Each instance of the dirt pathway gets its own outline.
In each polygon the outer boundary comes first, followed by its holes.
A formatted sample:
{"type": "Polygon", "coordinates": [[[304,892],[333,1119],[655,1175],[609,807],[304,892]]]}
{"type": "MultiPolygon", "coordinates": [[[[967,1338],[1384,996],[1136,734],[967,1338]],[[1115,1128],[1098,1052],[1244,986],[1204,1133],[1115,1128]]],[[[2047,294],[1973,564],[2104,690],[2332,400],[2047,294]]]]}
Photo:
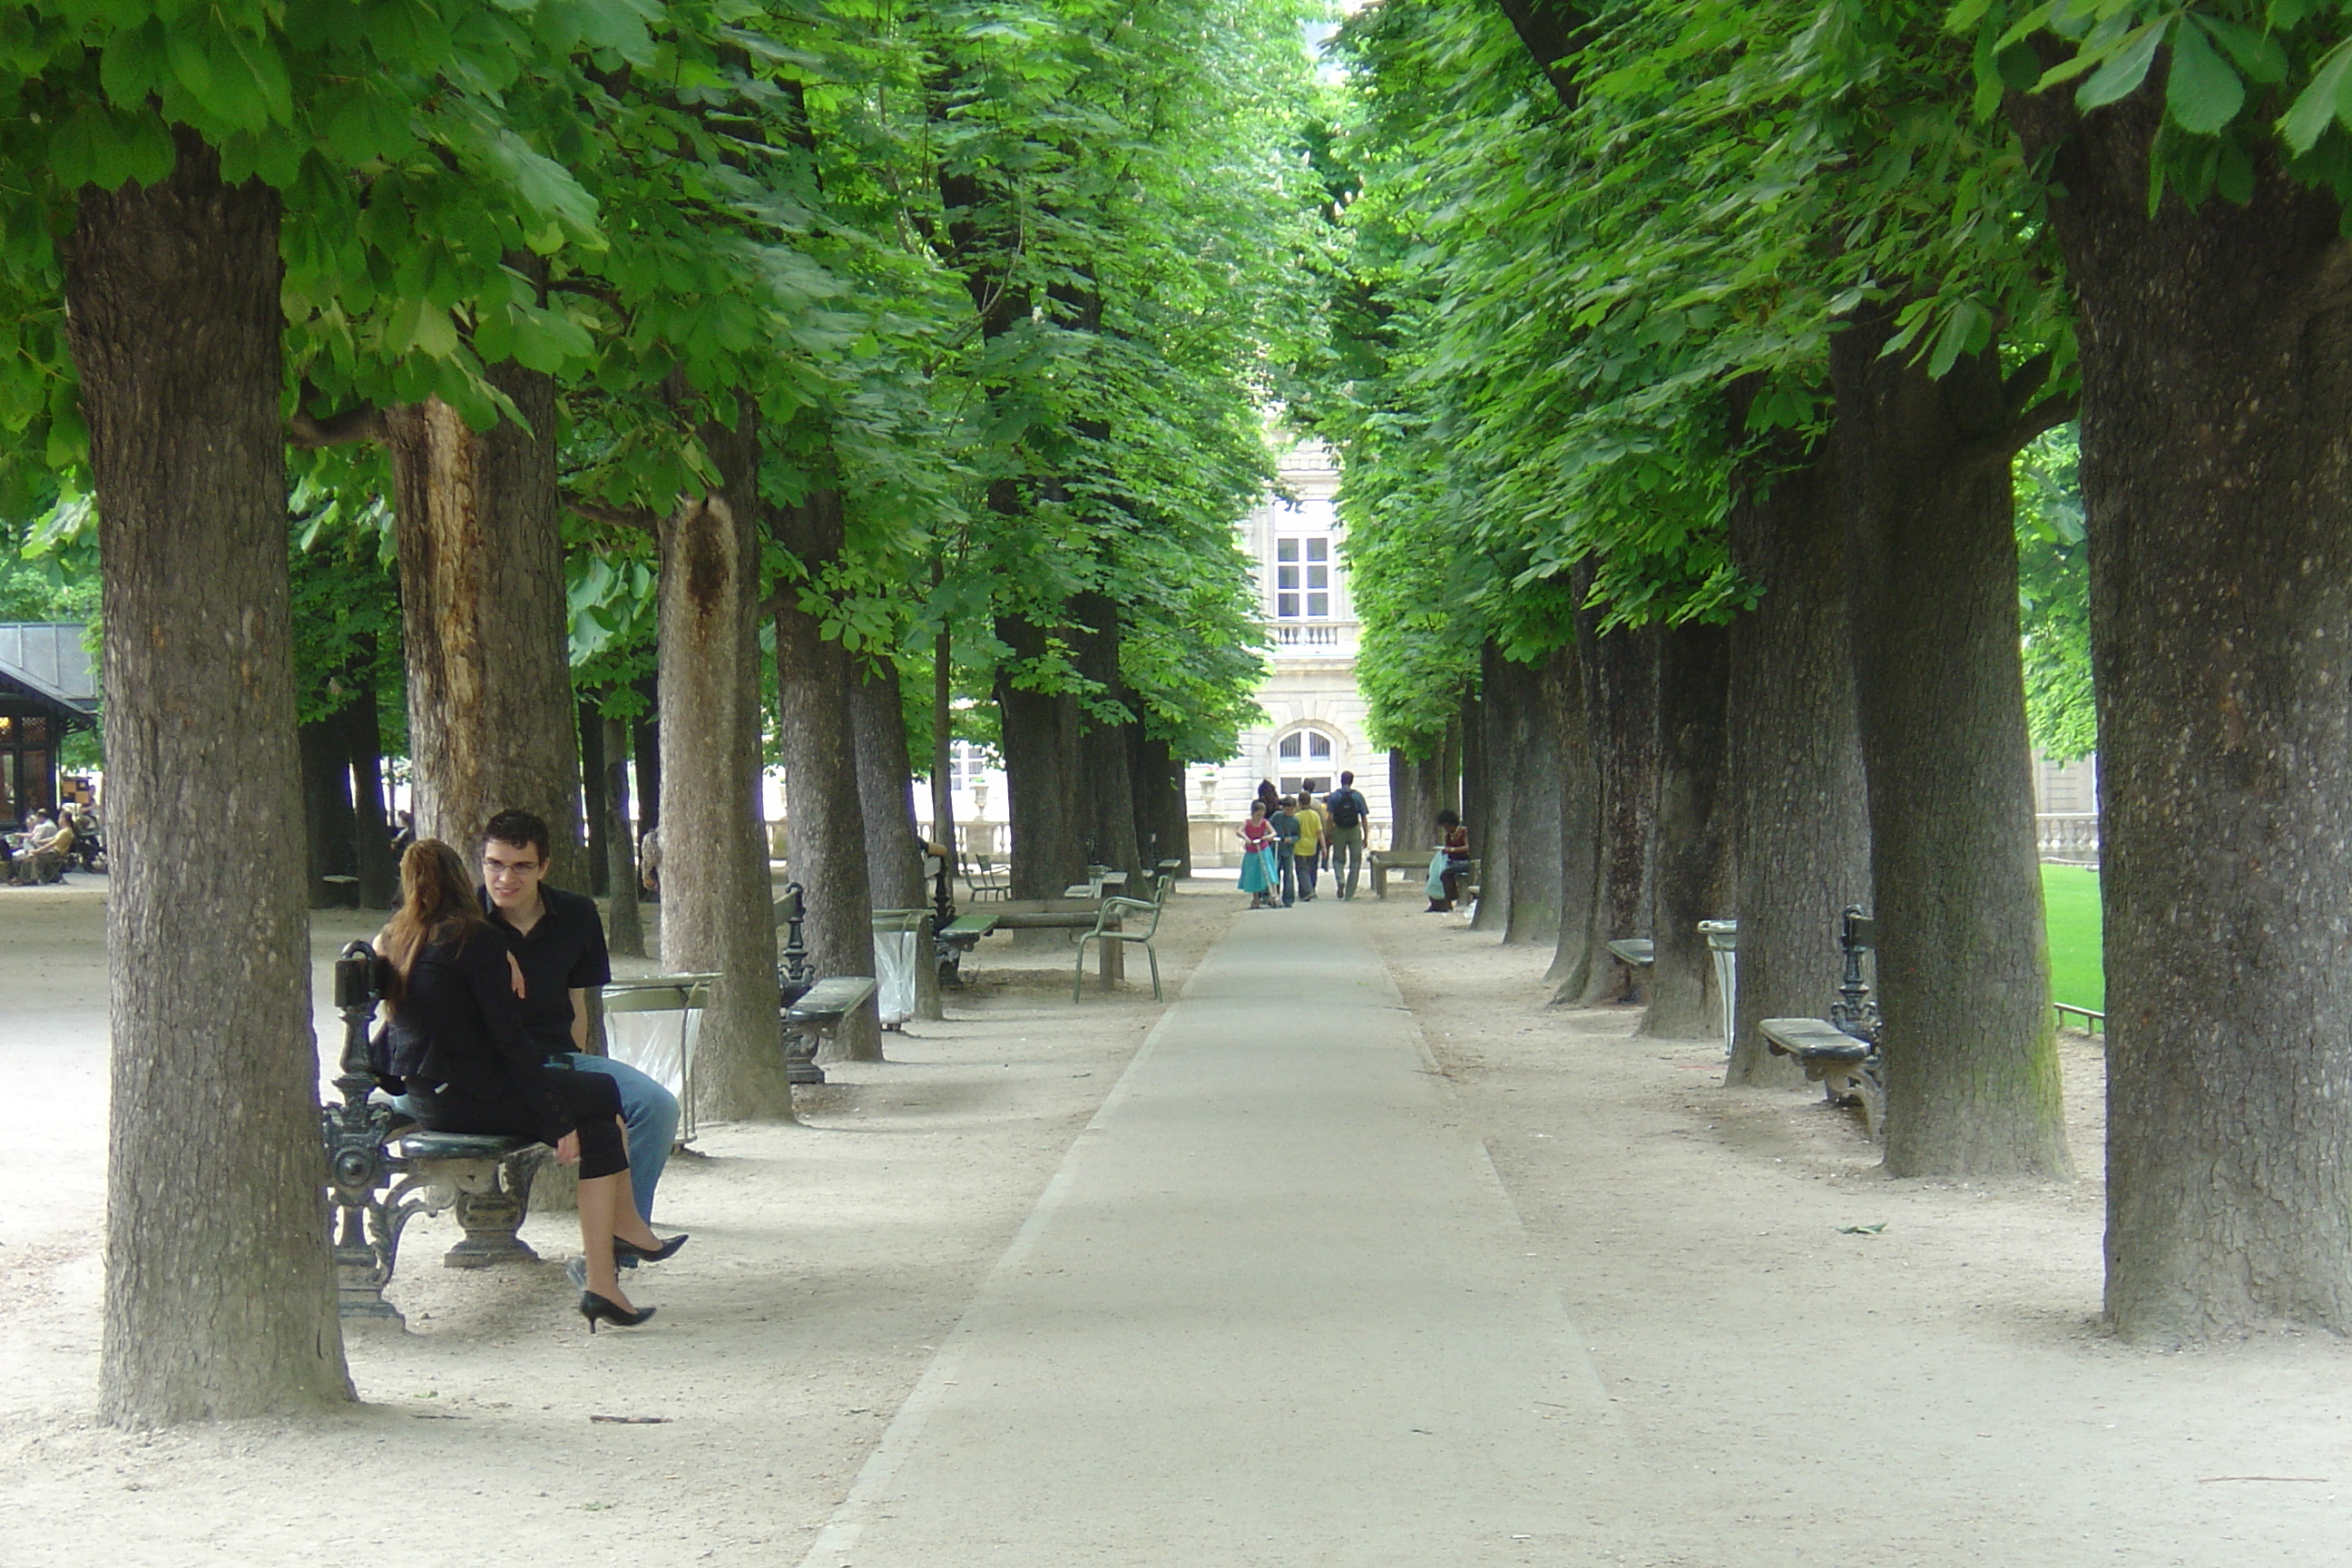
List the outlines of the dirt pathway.
{"type": "MultiPolygon", "coordinates": [[[[0,1056],[20,1106],[0,1154],[0,1568],[303,1563],[354,1552],[425,1568],[517,1550],[590,1563],[801,1563],[1160,1013],[1143,988],[1072,1007],[1062,965],[983,945],[975,991],[891,1047],[892,1063],[837,1069],[800,1129],[713,1126],[665,1186],[664,1215],[697,1238],[644,1294],[664,1315],[642,1332],[583,1334],[560,1281],[570,1216],[538,1216],[527,1234],[550,1262],[478,1275],[435,1268],[447,1221],[414,1230],[396,1294],[413,1332],[353,1334],[350,1355],[365,1404],[323,1417],[127,1436],[93,1426],[105,1034],[97,893],[88,888],[0,894],[0,1056]]],[[[2336,1340],[2283,1333],[2185,1355],[2125,1349],[2098,1333],[2097,1054],[2077,1046],[2066,1064],[2083,1181],[2064,1187],[1887,1181],[1851,1118],[1801,1092],[1725,1091],[1716,1044],[1633,1039],[1632,1012],[1546,1007],[1542,957],[1393,900],[1343,907],[1241,917],[1258,923],[1334,918],[1383,954],[1426,1044],[1434,1124],[1486,1149],[1517,1215],[1510,1260],[1557,1298],[1597,1377],[1617,1479],[1576,1531],[1517,1543],[1517,1561],[1719,1568],[2322,1564],[2352,1560],[2351,1350],[2336,1340]]],[[[1171,993],[1236,913],[1233,894],[1194,888],[1162,928],[1171,993]]],[[[1172,1534],[1164,1561],[1202,1566],[1342,1561],[1265,1531],[1254,1548],[1172,1534]]],[[[936,1568],[1010,1559],[978,1550],[933,1555],[936,1568]]],[[[1435,1469],[1419,1500],[1442,1516],[1449,1502],[1435,1469]]],[[[322,960],[347,932],[331,920],[317,933],[322,960]]]]}

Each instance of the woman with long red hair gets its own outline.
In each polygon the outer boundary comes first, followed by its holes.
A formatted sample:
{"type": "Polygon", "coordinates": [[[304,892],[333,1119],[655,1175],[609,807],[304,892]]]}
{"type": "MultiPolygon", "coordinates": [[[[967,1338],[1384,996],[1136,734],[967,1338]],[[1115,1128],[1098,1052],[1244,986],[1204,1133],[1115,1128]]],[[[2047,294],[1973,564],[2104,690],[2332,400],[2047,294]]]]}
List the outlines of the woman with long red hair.
{"type": "Polygon", "coordinates": [[[628,1158],[617,1090],[611,1079],[549,1065],[525,1037],[520,1003],[520,979],[507,949],[484,915],[468,869],[454,849],[436,838],[409,846],[401,861],[402,903],[376,942],[390,973],[386,986],[392,1068],[408,1088],[402,1103],[425,1126],[435,1131],[533,1136],[552,1146],[559,1163],[578,1165],[578,1208],[586,1277],[578,1305],[593,1333],[599,1321],[632,1327],[653,1316],[654,1309],[635,1310],[618,1285],[615,1246],[649,1259],[666,1257],[677,1247],[657,1239],[637,1211],[628,1183],[628,1158]]]}

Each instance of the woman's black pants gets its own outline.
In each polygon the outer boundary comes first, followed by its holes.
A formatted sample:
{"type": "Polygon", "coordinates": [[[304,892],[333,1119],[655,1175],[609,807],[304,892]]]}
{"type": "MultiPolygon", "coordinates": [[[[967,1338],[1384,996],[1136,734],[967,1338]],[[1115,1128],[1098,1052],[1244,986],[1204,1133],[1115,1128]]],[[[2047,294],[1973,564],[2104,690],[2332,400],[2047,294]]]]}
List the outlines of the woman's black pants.
{"type": "MultiPolygon", "coordinates": [[[[580,1143],[579,1178],[589,1179],[624,1173],[628,1169],[625,1139],[618,1119],[621,1111],[618,1088],[610,1077],[545,1065],[540,1068],[576,1124],[580,1143]]],[[[531,1137],[539,1135],[533,1117],[518,1094],[481,1095],[451,1085],[438,1095],[414,1089],[403,1101],[422,1124],[434,1131],[464,1133],[491,1133],[531,1137]]]]}

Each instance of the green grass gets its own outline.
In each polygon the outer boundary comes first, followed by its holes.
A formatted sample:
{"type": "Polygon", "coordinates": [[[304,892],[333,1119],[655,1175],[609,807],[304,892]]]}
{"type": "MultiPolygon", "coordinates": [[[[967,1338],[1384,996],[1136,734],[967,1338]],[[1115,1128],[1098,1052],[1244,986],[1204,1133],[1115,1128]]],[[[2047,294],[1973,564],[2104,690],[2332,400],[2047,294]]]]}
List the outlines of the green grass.
{"type": "Polygon", "coordinates": [[[2053,1002],[2105,1012],[2099,873],[2084,868],[2045,864],[2042,867],[2053,1002]]]}

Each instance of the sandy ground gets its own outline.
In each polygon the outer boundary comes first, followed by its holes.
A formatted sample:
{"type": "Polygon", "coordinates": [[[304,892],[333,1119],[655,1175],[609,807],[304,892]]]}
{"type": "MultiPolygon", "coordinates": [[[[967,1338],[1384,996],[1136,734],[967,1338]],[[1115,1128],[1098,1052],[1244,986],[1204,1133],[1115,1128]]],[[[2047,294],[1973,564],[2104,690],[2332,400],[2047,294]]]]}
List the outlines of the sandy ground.
{"type": "MultiPolygon", "coordinates": [[[[303,1564],[354,1548],[422,1568],[522,1552],[590,1563],[796,1563],[1159,1014],[1139,974],[1118,997],[1069,1004],[1066,965],[985,942],[949,1018],[888,1039],[889,1064],[835,1066],[796,1129],[710,1124],[665,1182],[660,1219],[696,1241],[633,1292],[663,1315],[638,1332],[583,1333],[559,1270],[577,1243],[569,1215],[536,1215],[525,1234],[548,1262],[477,1273],[436,1266],[455,1228],[446,1216],[412,1226],[394,1292],[410,1331],[354,1331],[348,1352],[362,1405],[320,1417],[126,1435],[92,1421],[100,1279],[105,1031],[100,879],[0,895],[0,1051],[18,1103],[0,1158],[0,1564],[303,1564]]],[[[1542,959],[1395,899],[1350,906],[1350,922],[1382,952],[1421,1025],[1447,1109],[1481,1138],[1612,1398],[1626,1455],[1624,1495],[1593,1500],[1624,1548],[1607,1561],[1654,1564],[2317,1564],[2352,1561],[2352,1435],[2344,1415],[2352,1351],[2335,1339],[2283,1333],[2183,1355],[2126,1349],[2099,1334],[2098,1053],[2077,1043],[2066,1060],[2081,1182],[2046,1187],[1888,1181],[1853,1118],[1801,1091],[1726,1091],[1717,1044],[1633,1038],[1633,1012],[1546,1008],[1542,959]]],[[[1171,999],[1207,945],[1244,916],[1231,889],[1195,883],[1173,900],[1160,948],[1171,999]]],[[[363,921],[331,917],[315,932],[320,963],[363,921]]],[[[1167,1562],[1219,1568],[1171,1541],[1167,1562]]]]}

